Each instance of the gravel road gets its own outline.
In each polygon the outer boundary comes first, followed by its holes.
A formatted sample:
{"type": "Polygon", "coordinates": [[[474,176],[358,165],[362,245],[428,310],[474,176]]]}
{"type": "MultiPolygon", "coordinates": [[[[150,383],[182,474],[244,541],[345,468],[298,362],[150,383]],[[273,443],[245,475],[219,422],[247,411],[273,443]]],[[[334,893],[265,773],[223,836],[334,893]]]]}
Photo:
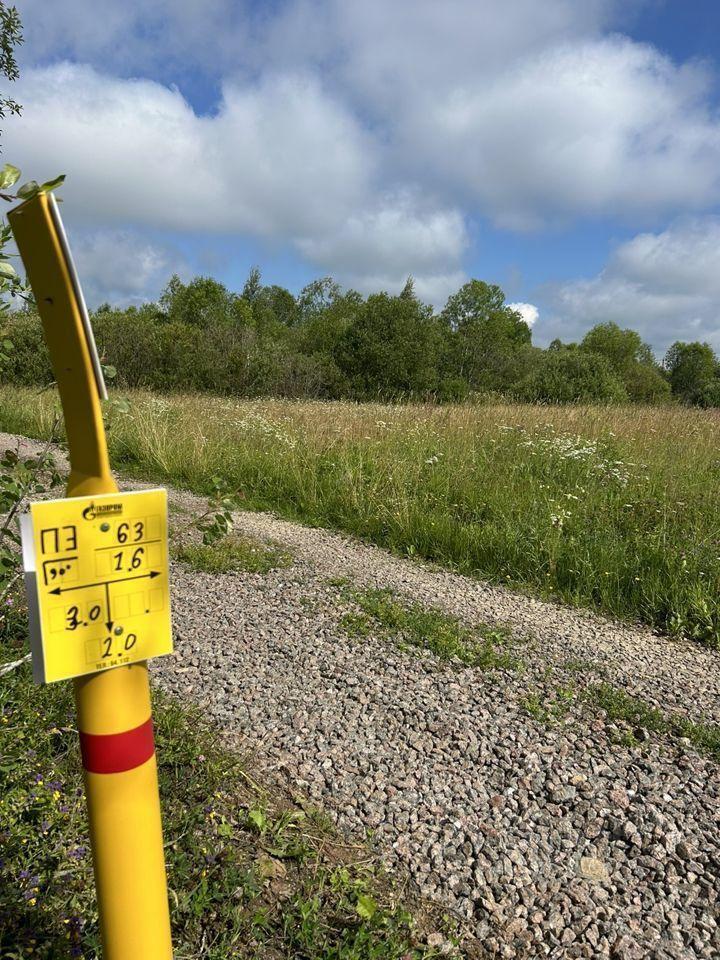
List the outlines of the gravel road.
{"type": "MultiPolygon", "coordinates": [[[[284,544],[295,556],[291,566],[268,573],[210,576],[176,563],[173,576],[177,655],[153,662],[155,681],[184,699],[194,699],[253,759],[256,769],[323,804],[342,829],[357,835],[368,831],[389,865],[411,875],[423,896],[442,902],[469,922],[492,956],[512,958],[716,958],[720,956],[720,780],[717,763],[696,753],[689,743],[637,730],[638,745],[628,746],[604,713],[572,701],[565,715],[547,723],[530,716],[525,705],[529,693],[551,705],[560,687],[605,679],[669,711],[720,722],[720,661],[716,653],[578,611],[532,599],[386,553],[337,534],[286,522],[267,514],[240,513],[235,520],[239,532],[284,544]],[[357,585],[385,586],[415,602],[441,607],[469,624],[508,624],[525,669],[488,671],[444,663],[421,651],[402,649],[386,637],[348,637],[340,622],[348,603],[327,580],[345,576],[357,585]]],[[[187,493],[172,491],[171,503],[190,512],[202,503],[187,493]]],[[[0,435],[0,449],[16,441],[0,435]]]]}

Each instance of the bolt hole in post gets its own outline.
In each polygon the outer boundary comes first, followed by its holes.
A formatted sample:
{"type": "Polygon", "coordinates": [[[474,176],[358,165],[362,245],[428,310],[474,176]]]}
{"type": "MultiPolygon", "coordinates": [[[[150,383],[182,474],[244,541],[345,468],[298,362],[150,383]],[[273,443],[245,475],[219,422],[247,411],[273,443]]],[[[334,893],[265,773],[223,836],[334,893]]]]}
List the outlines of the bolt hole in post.
{"type": "Polygon", "coordinates": [[[33,672],[43,682],[73,676],[92,846],[103,960],[173,960],[155,753],[152,732],[147,657],[172,651],[167,576],[167,502],[164,490],[119,494],[110,469],[100,401],[107,396],[89,319],[54,196],[41,192],[11,210],[8,217],[39,311],[63,408],[71,469],[66,500],[32,503],[29,522],[23,530],[23,553],[28,536],[36,558],[44,555],[39,533],[41,519],[58,510],[76,519],[47,522],[48,529],[72,522],[78,543],[70,562],[60,554],[69,547],[47,543],[45,551],[55,554],[27,571],[28,603],[37,612],[38,635],[33,641],[33,672]],[[118,540],[121,559],[116,573],[105,551],[108,532],[116,526],[111,516],[96,521],[96,508],[129,513],[132,504],[161,502],[161,507],[146,508],[133,522],[154,514],[159,532],[150,561],[147,542],[138,548],[132,522],[118,540]],[[113,632],[112,604],[126,606],[121,632],[113,632]],[[76,658],[74,670],[63,672],[63,665],[71,655],[76,658]],[[61,586],[47,573],[63,568],[61,586]],[[148,633],[140,628],[146,622],[163,626],[148,633]],[[108,620],[98,635],[104,609],[108,620]]]}

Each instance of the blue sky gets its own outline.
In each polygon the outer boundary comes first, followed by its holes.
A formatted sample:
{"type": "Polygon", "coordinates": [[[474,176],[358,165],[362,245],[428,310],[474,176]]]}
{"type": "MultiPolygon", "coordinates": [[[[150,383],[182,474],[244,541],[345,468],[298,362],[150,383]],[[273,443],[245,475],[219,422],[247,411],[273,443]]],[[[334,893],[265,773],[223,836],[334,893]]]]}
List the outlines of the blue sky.
{"type": "Polygon", "coordinates": [[[170,274],[212,274],[239,290],[252,264],[259,264],[265,280],[297,291],[312,278],[328,274],[362,291],[399,290],[410,273],[421,296],[439,306],[469,276],[499,283],[534,323],[535,342],[579,338],[592,324],[609,319],[639,330],[660,355],[674,339],[705,339],[720,349],[720,5],[714,0],[279,0],[262,4],[231,0],[57,0],[17,2],[25,27],[20,79],[12,93],[25,105],[22,118],[5,120],[3,154],[35,179],[67,173],[64,213],[90,302],[130,303],[156,297],[170,274]]]}

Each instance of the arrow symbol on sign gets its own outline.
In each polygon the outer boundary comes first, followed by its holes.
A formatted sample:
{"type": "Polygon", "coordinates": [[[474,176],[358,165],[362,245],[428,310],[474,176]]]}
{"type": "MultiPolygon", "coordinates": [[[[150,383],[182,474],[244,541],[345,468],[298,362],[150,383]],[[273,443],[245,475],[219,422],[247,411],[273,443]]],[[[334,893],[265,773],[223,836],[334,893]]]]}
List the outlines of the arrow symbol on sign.
{"type": "Polygon", "coordinates": [[[105,581],[62,588],[58,587],[52,590],[48,591],[49,594],[56,595],[82,589],[98,586],[108,587],[112,584],[117,583],[123,583],[138,579],[150,578],[151,579],[161,575],[161,571],[152,571],[146,574],[123,578],[119,578],[115,580],[105,581]]]}
{"type": "Polygon", "coordinates": [[[105,624],[109,633],[112,630],[113,624],[111,617],[110,598],[109,583],[105,583],[106,609],[108,618],[105,624]]]}

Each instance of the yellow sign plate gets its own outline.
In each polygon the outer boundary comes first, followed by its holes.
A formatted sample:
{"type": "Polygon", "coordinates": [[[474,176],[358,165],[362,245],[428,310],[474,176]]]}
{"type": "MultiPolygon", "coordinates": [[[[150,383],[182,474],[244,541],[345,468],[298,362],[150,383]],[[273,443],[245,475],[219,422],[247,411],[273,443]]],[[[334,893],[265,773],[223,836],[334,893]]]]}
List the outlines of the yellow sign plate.
{"type": "Polygon", "coordinates": [[[35,623],[34,663],[36,680],[52,682],[108,669],[172,652],[169,582],[167,495],[164,489],[73,498],[31,504],[31,528],[23,531],[26,577],[35,578],[35,623]]]}

